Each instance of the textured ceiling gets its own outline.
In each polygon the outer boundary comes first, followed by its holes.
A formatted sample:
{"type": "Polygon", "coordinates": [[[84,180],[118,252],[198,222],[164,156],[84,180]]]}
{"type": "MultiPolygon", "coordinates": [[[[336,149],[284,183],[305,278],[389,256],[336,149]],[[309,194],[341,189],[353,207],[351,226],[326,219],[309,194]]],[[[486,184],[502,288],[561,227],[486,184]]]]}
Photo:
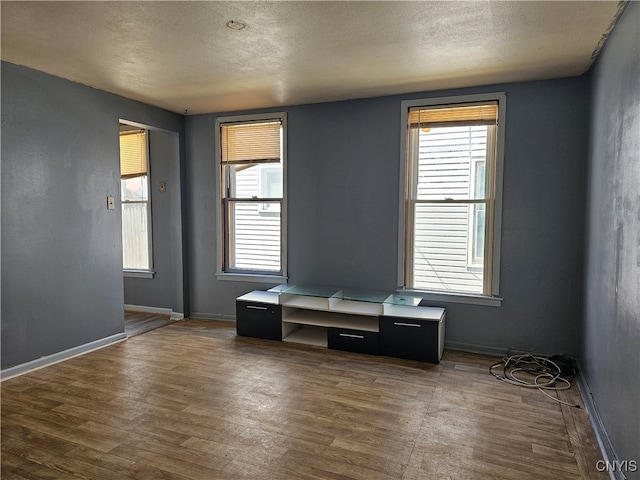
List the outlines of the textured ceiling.
{"type": "Polygon", "coordinates": [[[590,67],[593,55],[616,18],[619,2],[577,1],[482,1],[389,1],[377,2],[355,1],[247,2],[243,1],[131,2],[1,2],[1,59],[25,66],[177,112],[204,113],[318,102],[448,88],[579,75],[590,67]],[[248,24],[245,30],[231,30],[224,25],[230,19],[248,24]]]}

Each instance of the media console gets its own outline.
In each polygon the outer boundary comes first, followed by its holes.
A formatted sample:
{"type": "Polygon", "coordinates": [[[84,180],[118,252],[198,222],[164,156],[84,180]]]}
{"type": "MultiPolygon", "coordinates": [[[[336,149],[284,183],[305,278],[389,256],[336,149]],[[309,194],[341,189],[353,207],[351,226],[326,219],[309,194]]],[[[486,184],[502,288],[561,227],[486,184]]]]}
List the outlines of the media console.
{"type": "Polygon", "coordinates": [[[374,355],[382,355],[438,363],[443,354],[446,311],[442,308],[424,306],[420,295],[349,289],[320,286],[279,285],[266,291],[253,291],[236,298],[236,321],[237,335],[300,343],[374,355]]]}

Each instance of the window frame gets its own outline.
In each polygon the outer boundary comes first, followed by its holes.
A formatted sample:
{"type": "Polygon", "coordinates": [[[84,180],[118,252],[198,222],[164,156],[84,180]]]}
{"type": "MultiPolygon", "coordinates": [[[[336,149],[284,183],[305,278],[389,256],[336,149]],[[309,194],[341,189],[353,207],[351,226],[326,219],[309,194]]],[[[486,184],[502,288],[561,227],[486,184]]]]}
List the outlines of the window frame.
{"type": "Polygon", "coordinates": [[[286,112],[275,112],[271,113],[245,114],[215,117],[215,169],[216,175],[215,179],[216,205],[215,211],[216,231],[216,276],[218,280],[246,281],[272,283],[284,283],[288,282],[287,245],[287,117],[286,112]],[[225,242],[228,234],[225,230],[225,216],[223,212],[224,205],[222,168],[221,133],[222,125],[232,123],[257,123],[271,120],[281,122],[282,130],[282,147],[281,158],[283,174],[282,196],[280,216],[280,258],[281,270],[273,273],[262,270],[225,270],[225,242]]]}
{"type": "MultiPolygon", "coordinates": [[[[401,102],[401,124],[399,209],[397,277],[399,291],[420,293],[426,300],[494,306],[500,306],[503,299],[499,296],[500,278],[500,264],[504,153],[506,122],[506,94],[502,92],[405,100],[401,102]],[[493,248],[486,249],[490,256],[486,263],[491,267],[490,276],[490,285],[485,285],[486,294],[480,294],[411,288],[406,286],[407,239],[412,230],[410,225],[413,220],[413,214],[409,210],[409,192],[412,180],[412,172],[408,171],[410,150],[413,146],[410,141],[410,129],[408,123],[409,110],[416,107],[453,106],[460,104],[491,102],[498,101],[498,123],[495,137],[496,147],[495,170],[488,178],[493,177],[493,192],[489,195],[492,215],[486,213],[485,221],[494,227],[484,239],[491,238],[493,248]]],[[[491,168],[488,164],[485,168],[491,168]]]]}
{"type": "MultiPolygon", "coordinates": [[[[476,214],[478,205],[470,205],[468,216],[469,220],[468,231],[468,236],[471,240],[469,241],[467,255],[467,269],[475,269],[484,263],[484,254],[482,257],[482,261],[478,261],[476,255],[476,238],[477,227],[476,223],[477,218],[476,214]]],[[[484,169],[484,175],[486,180],[486,159],[481,161],[475,160],[471,160],[470,188],[473,192],[474,198],[477,194],[476,191],[478,180],[478,170],[482,162],[484,169]]],[[[495,141],[491,137],[495,136],[488,132],[487,151],[491,148],[495,149],[495,141]]],[[[486,205],[485,207],[485,225],[486,223],[486,205]]],[[[485,231],[484,241],[486,241],[487,236],[485,231]]]]}
{"type": "MultiPolygon", "coordinates": [[[[152,211],[151,165],[150,164],[150,133],[148,128],[121,120],[120,125],[130,127],[132,132],[139,131],[144,133],[146,154],[146,173],[142,175],[138,175],[128,178],[135,178],[146,177],[147,200],[124,200],[123,198],[121,166],[120,167],[120,181],[119,185],[120,195],[121,225],[121,229],[125,229],[122,220],[124,205],[131,204],[146,204],[147,228],[147,244],[148,268],[125,268],[123,259],[123,276],[127,277],[148,278],[153,278],[155,274],[154,265],[153,236],[152,211]]],[[[127,131],[120,131],[119,136],[123,134],[127,135],[127,131]]]]}

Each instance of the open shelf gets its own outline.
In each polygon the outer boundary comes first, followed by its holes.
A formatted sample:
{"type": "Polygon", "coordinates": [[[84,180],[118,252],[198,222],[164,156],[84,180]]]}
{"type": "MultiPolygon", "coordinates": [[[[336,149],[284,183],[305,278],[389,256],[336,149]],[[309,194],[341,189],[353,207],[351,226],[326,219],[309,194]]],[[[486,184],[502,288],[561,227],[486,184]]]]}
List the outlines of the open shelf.
{"type": "Polygon", "coordinates": [[[297,343],[315,346],[324,347],[328,346],[326,329],[312,326],[303,326],[292,332],[282,340],[286,342],[297,343]]]}
{"type": "Polygon", "coordinates": [[[284,306],[304,309],[334,312],[349,314],[375,316],[380,316],[383,312],[383,304],[363,301],[346,300],[341,298],[333,297],[324,298],[283,293],[285,294],[280,294],[279,303],[284,306]]]}
{"type": "Polygon", "coordinates": [[[284,293],[280,295],[280,304],[284,306],[299,308],[318,310],[324,311],[329,310],[329,298],[325,298],[284,293]]]}
{"type": "Polygon", "coordinates": [[[308,325],[322,327],[332,327],[366,331],[373,332],[379,332],[379,327],[378,318],[370,316],[311,310],[293,310],[287,315],[283,317],[283,323],[289,323],[303,325],[308,325]]]}
{"type": "Polygon", "coordinates": [[[329,311],[350,314],[374,316],[382,315],[383,305],[378,303],[360,301],[348,300],[337,298],[329,298],[329,311]]]}

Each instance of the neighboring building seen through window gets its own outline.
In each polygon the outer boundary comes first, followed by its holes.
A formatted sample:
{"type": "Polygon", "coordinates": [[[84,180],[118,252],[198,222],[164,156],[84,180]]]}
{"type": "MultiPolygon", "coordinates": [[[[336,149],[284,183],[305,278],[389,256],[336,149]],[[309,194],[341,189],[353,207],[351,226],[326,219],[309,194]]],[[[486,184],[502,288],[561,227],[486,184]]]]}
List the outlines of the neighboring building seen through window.
{"type": "Polygon", "coordinates": [[[480,295],[495,295],[497,291],[497,248],[495,237],[496,174],[498,170],[498,136],[498,100],[444,105],[407,105],[407,146],[405,217],[404,286],[413,289],[480,295]]]}
{"type": "Polygon", "coordinates": [[[260,116],[224,118],[218,119],[221,213],[219,217],[221,234],[219,253],[221,257],[220,274],[285,275],[285,251],[284,244],[285,220],[283,203],[285,198],[284,183],[285,174],[284,129],[284,114],[273,116],[260,116]]]}
{"type": "Polygon", "coordinates": [[[121,201],[122,215],[123,270],[151,270],[152,266],[151,244],[151,212],[149,192],[148,159],[148,149],[147,130],[124,130],[120,134],[121,201]]]}

